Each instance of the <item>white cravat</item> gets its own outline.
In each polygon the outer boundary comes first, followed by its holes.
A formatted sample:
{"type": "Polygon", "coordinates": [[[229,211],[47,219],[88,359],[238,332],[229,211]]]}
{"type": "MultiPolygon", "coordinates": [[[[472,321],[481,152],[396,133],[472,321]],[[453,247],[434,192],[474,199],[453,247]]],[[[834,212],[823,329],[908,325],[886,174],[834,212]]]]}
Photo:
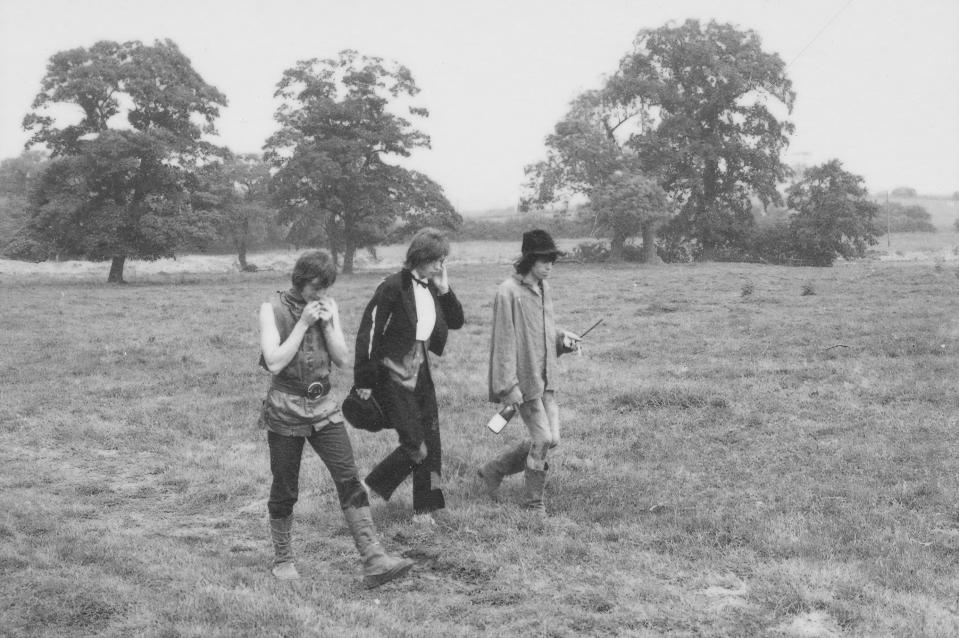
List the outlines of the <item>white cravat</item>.
{"type": "MultiPolygon", "coordinates": [[[[435,325],[436,317],[435,303],[428,287],[422,285],[417,282],[422,280],[412,282],[417,317],[416,332],[416,341],[426,341],[431,335],[435,325]]],[[[417,279],[416,273],[413,278],[417,279]]]]}

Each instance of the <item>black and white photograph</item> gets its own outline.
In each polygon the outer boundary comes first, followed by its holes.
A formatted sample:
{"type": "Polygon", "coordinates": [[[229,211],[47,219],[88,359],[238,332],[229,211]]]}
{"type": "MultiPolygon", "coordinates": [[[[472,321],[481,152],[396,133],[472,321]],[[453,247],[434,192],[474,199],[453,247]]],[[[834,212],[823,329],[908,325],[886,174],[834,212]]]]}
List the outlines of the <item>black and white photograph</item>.
{"type": "Polygon", "coordinates": [[[687,637],[959,637],[959,4],[953,0],[167,0],[0,0],[0,635],[15,638],[110,637],[687,637]]]}

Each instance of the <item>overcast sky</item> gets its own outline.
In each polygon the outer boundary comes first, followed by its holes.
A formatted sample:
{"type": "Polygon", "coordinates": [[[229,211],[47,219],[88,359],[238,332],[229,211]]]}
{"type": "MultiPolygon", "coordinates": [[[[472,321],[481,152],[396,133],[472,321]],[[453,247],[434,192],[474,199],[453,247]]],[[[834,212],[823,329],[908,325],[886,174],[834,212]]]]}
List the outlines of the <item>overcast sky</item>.
{"type": "Polygon", "coordinates": [[[150,3],[131,0],[0,0],[0,159],[19,154],[27,137],[20,127],[53,53],[75,47],[88,47],[100,40],[174,40],[206,81],[225,93],[229,101],[218,122],[221,142],[237,152],[258,152],[274,129],[272,92],[283,71],[300,59],[333,57],[343,48],[398,61],[409,68],[422,91],[418,100],[432,112],[419,126],[432,137],[432,149],[418,154],[411,165],[440,183],[455,206],[463,211],[515,205],[521,192],[524,166],[544,158],[544,139],[577,93],[597,87],[630,49],[637,31],[691,18],[728,22],[759,33],[765,50],[781,55],[798,96],[791,119],[797,127],[785,160],[809,165],[837,157],[874,191],[909,185],[928,195],[959,192],[959,3],[955,0],[455,0],[168,0],[150,3]]]}

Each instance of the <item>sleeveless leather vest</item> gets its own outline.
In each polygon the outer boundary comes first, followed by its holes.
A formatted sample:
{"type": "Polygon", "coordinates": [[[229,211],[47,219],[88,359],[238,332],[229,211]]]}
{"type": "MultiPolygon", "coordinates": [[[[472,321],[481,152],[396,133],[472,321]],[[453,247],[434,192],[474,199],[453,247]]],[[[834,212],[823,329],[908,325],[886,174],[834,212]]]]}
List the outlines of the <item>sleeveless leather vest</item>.
{"type": "MultiPolygon", "coordinates": [[[[330,375],[331,365],[320,323],[316,322],[308,329],[294,358],[275,377],[280,383],[299,388],[306,388],[312,383],[325,379],[330,375]]],[[[280,337],[280,343],[284,342],[290,335],[302,312],[303,304],[299,303],[287,293],[278,292],[270,300],[280,337]]]]}

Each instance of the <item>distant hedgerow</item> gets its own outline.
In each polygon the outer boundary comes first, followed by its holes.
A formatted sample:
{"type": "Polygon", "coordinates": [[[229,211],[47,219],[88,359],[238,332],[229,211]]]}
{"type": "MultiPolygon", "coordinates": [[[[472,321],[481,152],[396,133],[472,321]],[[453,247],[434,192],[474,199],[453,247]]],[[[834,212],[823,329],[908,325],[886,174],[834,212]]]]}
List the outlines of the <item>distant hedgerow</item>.
{"type": "MultiPolygon", "coordinates": [[[[606,242],[601,240],[582,242],[573,249],[571,256],[576,260],[585,263],[599,263],[609,261],[610,249],[606,242]]],[[[622,249],[622,258],[623,262],[640,263],[644,262],[644,257],[642,245],[625,244],[622,249]]]]}

